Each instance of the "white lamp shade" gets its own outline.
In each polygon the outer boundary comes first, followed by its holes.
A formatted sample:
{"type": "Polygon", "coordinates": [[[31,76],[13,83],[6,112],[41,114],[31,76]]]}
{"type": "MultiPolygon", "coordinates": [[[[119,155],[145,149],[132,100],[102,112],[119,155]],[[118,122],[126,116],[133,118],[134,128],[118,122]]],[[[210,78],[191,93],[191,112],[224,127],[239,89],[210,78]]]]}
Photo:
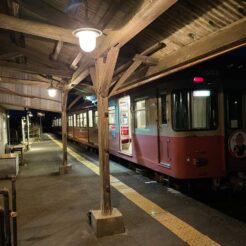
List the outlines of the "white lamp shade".
{"type": "Polygon", "coordinates": [[[75,36],[79,38],[79,43],[82,50],[86,52],[90,52],[94,50],[96,46],[96,40],[101,34],[102,36],[102,32],[96,29],[92,28],[82,28],[75,30],[73,33],[75,36]]]}
{"type": "Polygon", "coordinates": [[[51,97],[55,97],[57,93],[57,89],[53,87],[49,87],[51,88],[48,88],[48,95],[51,97]]]}

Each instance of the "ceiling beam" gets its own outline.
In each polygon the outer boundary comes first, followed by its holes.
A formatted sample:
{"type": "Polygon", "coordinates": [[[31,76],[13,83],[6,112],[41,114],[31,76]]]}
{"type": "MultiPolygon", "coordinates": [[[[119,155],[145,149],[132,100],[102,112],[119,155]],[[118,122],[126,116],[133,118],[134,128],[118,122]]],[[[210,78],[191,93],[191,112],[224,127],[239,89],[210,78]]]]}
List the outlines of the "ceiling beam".
{"type": "Polygon", "coordinates": [[[136,54],[133,59],[133,61],[140,61],[145,64],[150,65],[157,65],[159,61],[157,58],[150,57],[145,55],[137,54],[136,54]]]}
{"type": "Polygon", "coordinates": [[[154,1],[144,0],[142,4],[137,11],[133,16],[129,22],[121,28],[115,31],[113,31],[106,36],[102,36],[98,41],[98,47],[93,54],[95,58],[102,56],[106,51],[115,46],[122,47],[157,18],[163,13],[170,7],[178,1],[176,0],[156,0],[154,1]]]}
{"type": "MultiPolygon", "coordinates": [[[[48,88],[50,85],[50,81],[42,81],[27,79],[21,79],[6,77],[0,75],[0,83],[16,84],[31,85],[37,86],[40,87],[44,87],[48,88]]],[[[53,85],[57,88],[62,88],[63,86],[58,83],[54,82],[53,81],[53,85]]]]}
{"type": "Polygon", "coordinates": [[[11,51],[7,51],[6,53],[2,54],[0,54],[0,60],[6,60],[11,59],[22,56],[19,52],[11,51]]]}
{"type": "Polygon", "coordinates": [[[71,69],[76,70],[78,68],[77,64],[78,64],[83,55],[81,51],[76,55],[76,56],[73,61],[70,67],[71,69]]]}
{"type": "Polygon", "coordinates": [[[17,92],[13,90],[3,87],[0,86],[0,92],[3,93],[17,96],[29,98],[34,99],[39,99],[51,101],[60,103],[61,101],[54,99],[42,97],[34,95],[28,94],[17,92]]]}
{"type": "Polygon", "coordinates": [[[34,74],[43,74],[61,77],[66,78],[70,78],[72,77],[72,73],[69,71],[68,71],[61,69],[55,69],[41,66],[28,64],[16,64],[18,63],[0,61],[0,68],[8,69],[18,71],[34,74]]]}
{"type": "Polygon", "coordinates": [[[21,19],[3,14],[0,14],[0,28],[1,28],[18,32],[21,32],[45,38],[52,39],[69,43],[77,45],[79,45],[79,42],[77,38],[72,34],[72,30],[67,29],[55,26],[27,20],[21,19]]]}
{"type": "MultiPolygon", "coordinates": [[[[130,21],[125,25],[121,28],[117,30],[112,32],[106,36],[101,36],[98,40],[98,44],[96,49],[92,54],[96,59],[100,57],[111,48],[116,46],[119,48],[123,46],[152,22],[176,2],[178,0],[156,0],[154,1],[144,0],[142,4],[130,21]]],[[[74,73],[78,74],[82,74],[93,64],[89,64],[89,66],[85,66],[84,64],[74,73]]],[[[77,85],[81,80],[74,83],[74,75],[69,84],[77,85]]],[[[71,88],[74,86],[70,86],[70,90],[71,88]]]]}
{"type": "Polygon", "coordinates": [[[55,45],[54,51],[50,55],[51,60],[56,61],[57,61],[60,53],[63,46],[63,42],[61,41],[57,41],[55,45]]]}
{"type": "Polygon", "coordinates": [[[165,56],[160,60],[158,65],[156,66],[149,67],[145,76],[142,78],[128,82],[126,86],[119,88],[114,94],[113,92],[111,96],[140,86],[173,73],[192,66],[217,56],[246,45],[246,19],[244,18],[227,27],[209,35],[204,38],[197,41],[181,48],[173,54],[165,56]]]}
{"type": "MultiPolygon", "coordinates": [[[[41,64],[48,67],[56,69],[62,69],[68,71],[69,71],[69,68],[63,63],[55,61],[57,60],[52,60],[47,57],[47,56],[43,54],[38,51],[32,49],[26,45],[25,48],[9,43],[9,44],[4,46],[3,49],[4,50],[9,52],[14,51],[12,52],[17,52],[28,58],[28,63],[34,62],[38,64],[41,64]]],[[[58,43],[60,42],[59,40],[58,43]]],[[[0,57],[1,59],[1,55],[0,57]]]]}
{"type": "Polygon", "coordinates": [[[81,23],[75,20],[68,15],[46,3],[42,0],[35,0],[35,4],[33,4],[33,0],[13,0],[16,2],[20,4],[22,9],[28,10],[32,15],[32,12],[36,18],[37,15],[37,17],[45,22],[49,23],[53,25],[60,26],[71,29],[81,26],[81,23]]]}
{"type": "Polygon", "coordinates": [[[82,98],[83,98],[83,95],[78,95],[69,105],[67,108],[67,112],[68,111],[82,98]]]}
{"type": "Polygon", "coordinates": [[[76,86],[79,83],[89,75],[89,71],[88,69],[84,69],[82,73],[78,74],[78,76],[73,79],[71,79],[71,80],[64,88],[64,90],[69,90],[76,86]]]}
{"type": "MultiPolygon", "coordinates": [[[[116,80],[113,81],[111,85],[110,92],[110,96],[119,88],[120,88],[123,83],[139,68],[142,63],[146,63],[147,59],[152,62],[156,63],[157,62],[156,59],[149,56],[147,55],[151,55],[153,54],[159,50],[165,47],[165,44],[161,42],[150,47],[144,51],[140,54],[136,54],[133,59],[134,62],[130,61],[130,65],[128,61],[126,64],[125,64],[120,67],[124,67],[127,65],[125,72],[121,75],[118,81],[116,80]]],[[[118,73],[118,68],[117,70],[114,74],[118,73]]]]}

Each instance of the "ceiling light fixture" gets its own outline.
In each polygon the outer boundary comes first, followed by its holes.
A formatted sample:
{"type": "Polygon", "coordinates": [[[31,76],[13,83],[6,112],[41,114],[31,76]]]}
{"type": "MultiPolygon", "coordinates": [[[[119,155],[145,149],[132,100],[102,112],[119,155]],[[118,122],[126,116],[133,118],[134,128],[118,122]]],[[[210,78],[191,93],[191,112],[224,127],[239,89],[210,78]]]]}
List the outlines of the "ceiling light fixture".
{"type": "Polygon", "coordinates": [[[96,46],[96,41],[97,37],[101,36],[102,34],[103,33],[99,30],[94,28],[86,27],[84,28],[80,28],[73,31],[73,35],[79,38],[79,43],[82,50],[86,52],[90,52],[94,50],[96,46]]]}
{"type": "Polygon", "coordinates": [[[48,90],[48,95],[51,97],[55,97],[57,93],[57,88],[54,87],[52,81],[51,82],[51,83],[47,90],[48,90]]]}
{"type": "Polygon", "coordinates": [[[101,31],[96,28],[94,28],[90,23],[89,25],[88,12],[88,4],[87,0],[85,0],[83,1],[85,14],[84,15],[84,23],[83,27],[77,29],[73,31],[73,35],[79,38],[79,43],[82,50],[86,52],[92,52],[96,47],[96,39],[100,36],[102,35],[102,31],[101,31]]]}

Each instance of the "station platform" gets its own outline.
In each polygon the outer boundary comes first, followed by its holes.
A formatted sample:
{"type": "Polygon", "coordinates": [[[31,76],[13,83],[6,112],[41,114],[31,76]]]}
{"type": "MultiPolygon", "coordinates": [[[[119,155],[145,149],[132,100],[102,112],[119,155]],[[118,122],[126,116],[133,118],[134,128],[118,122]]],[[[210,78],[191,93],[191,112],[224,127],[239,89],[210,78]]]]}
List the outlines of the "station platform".
{"type": "MultiPolygon", "coordinates": [[[[126,231],[122,234],[97,238],[94,234],[88,222],[87,212],[92,209],[99,209],[100,199],[99,176],[97,155],[93,153],[89,156],[75,145],[69,144],[69,161],[72,165],[71,173],[64,175],[57,175],[62,156],[61,141],[48,134],[42,142],[32,144],[31,150],[24,155],[28,165],[20,167],[20,171],[17,180],[18,242],[18,246],[50,246],[54,245],[65,246],[112,246],[156,246],[163,245],[167,246],[192,245],[202,246],[207,245],[227,245],[233,246],[246,245],[246,224],[227,216],[176,191],[168,188],[128,169],[114,162],[110,162],[111,176],[111,183],[112,205],[120,210],[123,215],[126,231]]],[[[0,180],[0,187],[8,186],[10,182],[5,180],[0,180]]]]}

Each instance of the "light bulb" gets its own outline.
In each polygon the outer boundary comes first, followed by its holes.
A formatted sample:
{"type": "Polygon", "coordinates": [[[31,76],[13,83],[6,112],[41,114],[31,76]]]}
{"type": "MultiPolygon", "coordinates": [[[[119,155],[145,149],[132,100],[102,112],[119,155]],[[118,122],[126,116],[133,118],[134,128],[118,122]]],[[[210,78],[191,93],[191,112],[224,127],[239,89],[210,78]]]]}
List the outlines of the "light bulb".
{"type": "Polygon", "coordinates": [[[96,46],[96,41],[97,37],[98,37],[103,34],[102,33],[101,31],[93,28],[82,28],[75,30],[73,33],[75,36],[79,38],[79,43],[82,50],[86,52],[90,52],[94,50],[96,46]]]}
{"type": "Polygon", "coordinates": [[[57,89],[53,87],[49,87],[51,88],[48,88],[48,95],[51,97],[55,97],[57,93],[57,89]]]}

